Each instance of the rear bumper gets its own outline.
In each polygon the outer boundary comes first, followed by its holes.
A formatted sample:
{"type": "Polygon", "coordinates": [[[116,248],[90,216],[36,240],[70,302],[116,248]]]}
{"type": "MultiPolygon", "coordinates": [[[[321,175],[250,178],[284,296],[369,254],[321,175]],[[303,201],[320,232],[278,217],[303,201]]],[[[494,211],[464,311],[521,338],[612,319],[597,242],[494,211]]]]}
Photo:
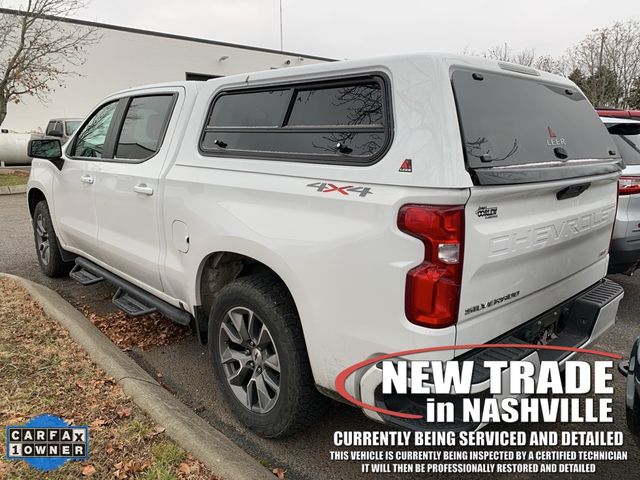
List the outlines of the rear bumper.
{"type": "MultiPolygon", "coordinates": [[[[619,304],[623,296],[623,288],[608,279],[604,279],[593,286],[545,313],[525,323],[513,331],[488,343],[497,344],[526,344],[539,343],[533,339],[540,334],[556,327],[557,335],[545,344],[572,347],[586,347],[592,344],[605,332],[614,325],[619,304]]],[[[501,348],[472,350],[454,359],[458,361],[475,361],[471,396],[482,398],[514,396],[506,392],[501,396],[489,395],[490,380],[488,373],[482,366],[483,360],[529,361],[535,364],[537,369],[541,361],[557,361],[562,365],[576,353],[548,350],[518,349],[501,348]]],[[[359,384],[362,401],[367,404],[394,411],[424,415],[425,395],[382,395],[382,371],[380,365],[373,365],[360,378],[359,384]]],[[[473,430],[484,425],[458,422],[442,424],[427,423],[423,420],[405,420],[364,409],[364,413],[373,420],[412,429],[429,430],[473,430]]],[[[445,400],[454,402],[462,400],[462,396],[449,395],[445,400]]],[[[502,375],[508,375],[508,368],[502,375]]]]}
{"type": "Polygon", "coordinates": [[[620,238],[618,239],[613,239],[611,243],[609,252],[610,256],[608,271],[608,274],[623,273],[635,268],[640,260],[640,238],[629,239],[625,238],[620,238]]]}

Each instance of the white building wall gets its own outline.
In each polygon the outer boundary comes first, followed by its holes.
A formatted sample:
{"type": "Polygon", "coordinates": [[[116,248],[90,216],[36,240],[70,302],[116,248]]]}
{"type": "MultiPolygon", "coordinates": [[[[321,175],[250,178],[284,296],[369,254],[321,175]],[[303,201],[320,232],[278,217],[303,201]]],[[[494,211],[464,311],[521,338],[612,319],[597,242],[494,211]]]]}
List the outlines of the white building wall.
{"type": "Polygon", "coordinates": [[[185,80],[185,72],[225,76],[239,73],[315,63],[323,61],[293,54],[282,54],[214,44],[104,28],[98,28],[102,38],[100,42],[87,48],[87,62],[77,71],[82,75],[67,77],[64,88],[58,88],[50,95],[47,105],[29,97],[23,97],[20,104],[9,104],[7,117],[0,128],[18,132],[44,130],[49,119],[59,117],[83,117],[89,114],[93,106],[110,93],[133,86],[160,82],[185,80]],[[225,55],[229,58],[221,60],[225,55]]]}

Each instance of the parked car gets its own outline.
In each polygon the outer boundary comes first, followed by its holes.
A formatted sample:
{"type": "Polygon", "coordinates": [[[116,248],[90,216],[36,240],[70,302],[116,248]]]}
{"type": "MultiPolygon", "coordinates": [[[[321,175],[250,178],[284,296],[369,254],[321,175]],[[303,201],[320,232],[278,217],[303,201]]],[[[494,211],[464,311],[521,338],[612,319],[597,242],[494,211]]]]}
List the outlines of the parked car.
{"type": "Polygon", "coordinates": [[[620,362],[618,366],[620,372],[626,377],[625,403],[626,405],[626,419],[629,430],[636,436],[640,437],[640,336],[635,341],[631,350],[629,360],[620,362]]]}
{"type": "Polygon", "coordinates": [[[636,119],[640,120],[640,110],[629,110],[606,108],[596,108],[599,115],[603,117],[609,117],[631,119],[636,119]]]}
{"type": "Polygon", "coordinates": [[[605,125],[612,136],[625,163],[625,168],[619,180],[619,194],[618,207],[610,251],[609,273],[625,273],[632,274],[636,269],[640,260],[640,121],[602,116],[603,112],[599,112],[605,125]]]}
{"type": "MultiPolygon", "coordinates": [[[[617,199],[617,180],[623,165],[613,140],[580,90],[567,79],[521,66],[469,57],[419,54],[357,61],[347,61],[238,75],[202,82],[183,82],[141,87],[119,92],[101,102],[63,149],[56,139],[32,140],[33,167],[27,191],[40,267],[49,276],[70,275],[85,285],[106,280],[119,287],[113,302],[133,316],[157,310],[181,324],[192,324],[202,342],[208,341],[213,370],[223,396],[243,424],[268,437],[285,436],[323,417],[327,401],[320,393],[336,398],[336,378],[342,370],[373,355],[426,347],[519,342],[585,347],[613,326],[623,289],[605,277],[617,199]]],[[[425,409],[407,396],[381,394],[381,369],[376,365],[348,378],[346,389],[363,402],[397,410],[425,409]]],[[[567,354],[553,350],[498,349],[492,358],[567,361],[567,354]]],[[[461,348],[411,358],[450,360],[461,357],[480,362],[489,350],[461,348]]],[[[375,420],[412,428],[434,428],[421,421],[407,421],[364,409],[375,420]]],[[[485,370],[477,369],[478,395],[489,395],[485,370]]],[[[475,428],[479,425],[454,425],[447,428],[475,428]]]]}
{"type": "Polygon", "coordinates": [[[65,144],[66,142],[76,130],[82,122],[82,119],[68,118],[59,118],[50,120],[45,131],[45,136],[59,137],[61,144],[65,144]]]}

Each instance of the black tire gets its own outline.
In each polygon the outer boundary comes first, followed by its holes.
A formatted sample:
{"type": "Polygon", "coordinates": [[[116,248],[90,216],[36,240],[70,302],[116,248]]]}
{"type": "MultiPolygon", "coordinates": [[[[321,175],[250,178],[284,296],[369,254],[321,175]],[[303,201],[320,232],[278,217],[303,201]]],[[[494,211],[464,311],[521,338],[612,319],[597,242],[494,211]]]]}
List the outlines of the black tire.
{"type": "Polygon", "coordinates": [[[49,210],[46,201],[42,200],[35,206],[33,217],[33,227],[37,258],[42,272],[47,276],[53,278],[67,276],[73,266],[73,262],[66,262],[62,260],[61,250],[51,219],[49,210]]]}
{"type": "MultiPolygon", "coordinates": [[[[264,437],[275,438],[288,436],[314,423],[322,417],[330,403],[329,399],[319,393],[315,386],[298,314],[292,298],[284,284],[274,274],[257,274],[241,278],[224,287],[216,296],[209,318],[209,351],[214,371],[226,402],[244,425],[264,437]],[[260,413],[249,408],[250,399],[244,405],[231,387],[222,357],[230,338],[224,330],[222,324],[232,319],[228,314],[244,310],[252,312],[258,320],[258,324],[266,328],[278,361],[280,372],[269,374],[279,379],[279,390],[270,404],[272,409],[260,413]]],[[[265,376],[269,368],[266,359],[262,364],[265,376]]],[[[260,368],[256,367],[253,372],[249,371],[248,378],[252,378],[260,368]]],[[[225,363],[228,370],[236,361],[230,360],[225,363]]],[[[261,342],[251,344],[255,351],[260,348],[261,342]]],[[[240,371],[243,365],[239,360],[234,368],[240,371]]],[[[266,348],[262,350],[265,360],[267,356],[266,348]]],[[[256,390],[255,399],[259,396],[256,390]]]]}
{"type": "Polygon", "coordinates": [[[637,412],[634,411],[634,409],[627,406],[626,409],[626,422],[628,427],[632,434],[636,436],[636,437],[640,437],[640,418],[637,412]]]}
{"type": "MultiPolygon", "coordinates": [[[[637,383],[636,372],[628,372],[627,381],[627,393],[626,416],[626,422],[629,429],[633,435],[640,437],[640,391],[638,390],[637,383]],[[629,391],[631,387],[633,390],[633,396],[631,400],[629,397],[629,391]]],[[[635,355],[632,354],[631,361],[634,361],[635,355]]]]}

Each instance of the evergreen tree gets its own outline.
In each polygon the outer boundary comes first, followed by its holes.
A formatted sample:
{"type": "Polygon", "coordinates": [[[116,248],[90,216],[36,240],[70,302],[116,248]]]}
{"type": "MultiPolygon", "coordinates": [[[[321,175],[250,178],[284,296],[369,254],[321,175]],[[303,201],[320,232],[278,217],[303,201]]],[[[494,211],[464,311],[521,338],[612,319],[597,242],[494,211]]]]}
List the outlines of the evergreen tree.
{"type": "Polygon", "coordinates": [[[586,88],[586,79],[583,73],[582,72],[579,68],[575,68],[569,76],[568,78],[576,84],[580,89],[584,91],[586,88]]]}

